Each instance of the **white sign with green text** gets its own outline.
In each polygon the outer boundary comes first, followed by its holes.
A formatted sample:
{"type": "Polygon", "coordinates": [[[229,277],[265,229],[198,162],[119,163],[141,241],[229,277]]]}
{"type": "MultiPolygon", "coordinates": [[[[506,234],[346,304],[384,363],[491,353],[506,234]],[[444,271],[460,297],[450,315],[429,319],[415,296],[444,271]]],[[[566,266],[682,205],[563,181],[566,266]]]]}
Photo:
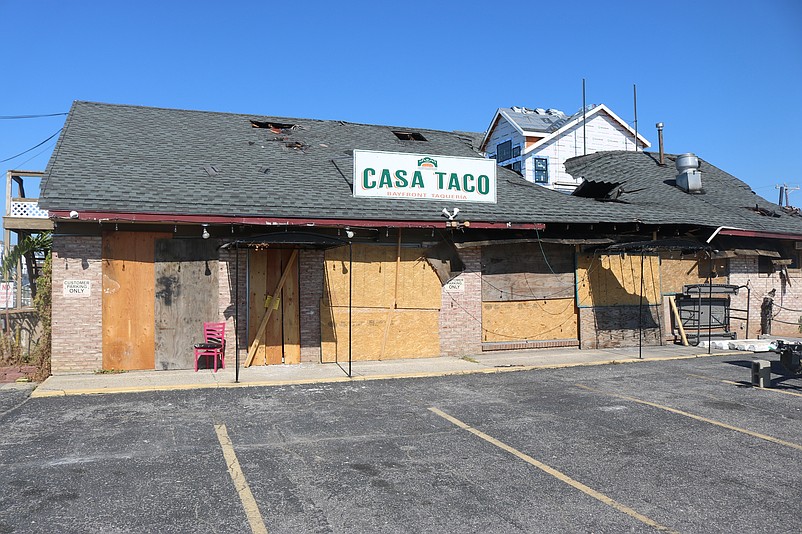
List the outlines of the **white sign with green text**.
{"type": "Polygon", "coordinates": [[[397,199],[433,200],[496,203],[496,161],[491,159],[425,155],[404,153],[354,150],[354,166],[353,193],[355,197],[363,197],[397,199]]]}

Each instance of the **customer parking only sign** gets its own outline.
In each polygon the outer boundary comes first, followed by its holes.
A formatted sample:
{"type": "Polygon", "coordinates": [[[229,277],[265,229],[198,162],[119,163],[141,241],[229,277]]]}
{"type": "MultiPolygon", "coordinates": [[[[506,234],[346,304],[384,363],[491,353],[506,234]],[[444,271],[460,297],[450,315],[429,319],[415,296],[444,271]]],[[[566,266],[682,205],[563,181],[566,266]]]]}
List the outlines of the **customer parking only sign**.
{"type": "Polygon", "coordinates": [[[483,158],[472,158],[372,151],[354,150],[354,163],[353,196],[360,197],[395,199],[460,201],[471,202],[496,203],[496,161],[483,158]]]}

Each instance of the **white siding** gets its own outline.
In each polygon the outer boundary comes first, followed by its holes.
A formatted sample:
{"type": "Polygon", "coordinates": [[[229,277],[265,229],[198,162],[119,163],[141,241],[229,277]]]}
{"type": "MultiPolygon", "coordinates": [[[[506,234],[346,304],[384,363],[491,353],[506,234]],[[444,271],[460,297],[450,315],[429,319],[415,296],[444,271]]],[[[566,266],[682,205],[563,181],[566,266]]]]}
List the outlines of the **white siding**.
{"type": "Polygon", "coordinates": [[[575,179],[565,172],[564,163],[568,158],[583,155],[585,134],[587,139],[587,154],[602,151],[624,150],[635,151],[634,136],[605,113],[601,112],[587,120],[584,130],[581,123],[567,130],[557,137],[548,141],[533,151],[526,154],[523,168],[525,169],[524,176],[529,182],[534,182],[534,168],[533,157],[548,157],[549,175],[549,183],[546,187],[564,190],[569,192],[582,181],[575,179]]]}
{"type": "Polygon", "coordinates": [[[520,144],[523,153],[524,145],[524,137],[507,120],[500,116],[498,123],[491,134],[491,135],[485,148],[485,152],[488,156],[496,154],[496,148],[498,144],[511,139],[513,146],[520,144]]]}

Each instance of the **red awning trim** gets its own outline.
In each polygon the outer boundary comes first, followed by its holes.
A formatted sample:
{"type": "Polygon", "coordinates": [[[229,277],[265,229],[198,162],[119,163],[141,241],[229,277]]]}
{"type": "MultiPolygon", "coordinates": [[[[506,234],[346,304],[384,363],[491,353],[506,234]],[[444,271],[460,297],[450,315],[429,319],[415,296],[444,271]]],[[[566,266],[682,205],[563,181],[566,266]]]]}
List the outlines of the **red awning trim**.
{"type": "MultiPolygon", "coordinates": [[[[149,223],[229,225],[278,226],[327,227],[379,227],[402,228],[445,228],[447,221],[383,220],[342,219],[293,218],[249,217],[186,215],[143,213],[100,212],[79,212],[77,218],[71,217],[69,211],[48,211],[51,218],[58,221],[126,222],[149,223]]],[[[545,223],[479,222],[469,222],[469,228],[490,229],[541,230],[545,229],[545,223]]]]}
{"type": "Polygon", "coordinates": [[[802,240],[802,234],[783,234],[779,233],[755,231],[736,229],[722,229],[719,233],[719,235],[723,235],[745,237],[750,237],[791,240],[802,240]]]}

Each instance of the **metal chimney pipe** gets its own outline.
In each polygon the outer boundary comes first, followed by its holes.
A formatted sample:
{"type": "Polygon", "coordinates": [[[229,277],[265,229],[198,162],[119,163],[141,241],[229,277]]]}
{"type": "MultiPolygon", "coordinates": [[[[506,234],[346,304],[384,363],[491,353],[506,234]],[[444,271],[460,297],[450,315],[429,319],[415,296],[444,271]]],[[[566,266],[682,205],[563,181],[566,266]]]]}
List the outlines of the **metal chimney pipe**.
{"type": "Polygon", "coordinates": [[[663,130],[664,124],[661,122],[657,122],[656,127],[658,132],[659,150],[659,161],[660,165],[665,165],[664,158],[663,130]]]}

